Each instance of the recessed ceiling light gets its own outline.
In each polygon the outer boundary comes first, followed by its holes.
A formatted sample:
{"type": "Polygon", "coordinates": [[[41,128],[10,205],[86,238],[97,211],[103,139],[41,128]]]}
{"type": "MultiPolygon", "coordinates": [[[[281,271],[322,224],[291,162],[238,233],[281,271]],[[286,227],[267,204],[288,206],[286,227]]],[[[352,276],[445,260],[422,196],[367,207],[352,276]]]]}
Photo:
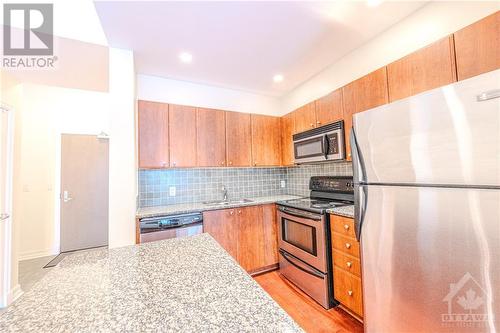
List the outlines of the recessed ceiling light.
{"type": "Polygon", "coordinates": [[[189,53],[187,52],[183,52],[179,54],[179,59],[184,63],[191,63],[192,61],[193,56],[189,53]]]}
{"type": "Polygon", "coordinates": [[[279,74],[277,74],[273,76],[273,81],[277,83],[282,82],[284,79],[283,75],[279,74]]]}

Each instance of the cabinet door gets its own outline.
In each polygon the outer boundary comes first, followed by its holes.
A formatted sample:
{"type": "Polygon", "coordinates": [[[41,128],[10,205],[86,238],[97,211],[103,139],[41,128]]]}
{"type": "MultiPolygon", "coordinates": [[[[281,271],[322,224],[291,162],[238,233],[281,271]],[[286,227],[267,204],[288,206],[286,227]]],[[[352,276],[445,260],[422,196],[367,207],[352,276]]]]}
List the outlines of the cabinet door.
{"type": "Polygon", "coordinates": [[[281,117],[281,136],[282,158],[282,165],[286,166],[295,164],[294,163],[293,139],[292,137],[294,129],[294,119],[293,112],[281,117]]]}
{"type": "Polygon", "coordinates": [[[262,267],[278,264],[279,260],[278,255],[278,232],[276,204],[268,204],[262,206],[263,240],[263,251],[264,249],[263,258],[262,267]]]}
{"type": "Polygon", "coordinates": [[[138,135],[139,157],[139,168],[163,168],[169,166],[169,144],[168,121],[168,104],[153,102],[138,100],[138,135]]]}
{"type": "Polygon", "coordinates": [[[251,131],[251,119],[250,114],[235,112],[226,112],[226,160],[228,166],[250,166],[252,162],[251,131]]]}
{"type": "Polygon", "coordinates": [[[414,95],[424,91],[432,89],[452,83],[456,81],[455,58],[454,54],[453,37],[449,36],[392,63],[387,66],[389,99],[392,101],[414,95]]]}
{"type": "Polygon", "coordinates": [[[346,142],[347,159],[351,160],[350,142],[349,138],[352,125],[352,116],[356,113],[360,112],[388,103],[388,91],[387,84],[386,67],[384,67],[350,83],[342,88],[344,107],[344,115],[346,142]]]}
{"type": "Polygon", "coordinates": [[[170,157],[170,167],[189,167],[196,166],[196,108],[187,106],[173,105],[171,104],[169,108],[170,157]]]}
{"type": "Polygon", "coordinates": [[[280,130],[280,118],[276,117],[252,114],[251,117],[252,141],[252,150],[253,166],[279,166],[281,161],[281,156],[280,143],[281,139],[280,130]]]}
{"type": "Polygon", "coordinates": [[[197,142],[196,146],[197,152],[197,165],[203,167],[227,166],[225,157],[226,153],[226,145],[225,141],[226,137],[225,128],[225,113],[226,112],[212,109],[198,108],[196,112],[197,116],[196,124],[197,130],[197,142]]]}
{"type": "Polygon", "coordinates": [[[294,133],[299,133],[313,128],[316,126],[315,101],[307,104],[301,107],[293,112],[295,119],[295,128],[294,133]]]}
{"type": "Polygon", "coordinates": [[[497,12],[459,31],[454,34],[457,66],[458,80],[462,80],[490,71],[500,68],[500,11],[497,12]]]}
{"type": "Polygon", "coordinates": [[[222,210],[205,211],[203,214],[203,231],[208,233],[236,260],[238,260],[238,228],[237,217],[234,209],[226,209],[222,210]]]}
{"type": "Polygon", "coordinates": [[[246,271],[250,272],[254,271],[263,266],[264,258],[264,236],[262,206],[250,206],[250,207],[235,208],[238,216],[238,262],[246,271]]]}
{"type": "Polygon", "coordinates": [[[320,126],[339,120],[343,119],[343,110],[342,93],[341,89],[338,89],[325,96],[321,98],[316,101],[316,125],[320,126]]]}

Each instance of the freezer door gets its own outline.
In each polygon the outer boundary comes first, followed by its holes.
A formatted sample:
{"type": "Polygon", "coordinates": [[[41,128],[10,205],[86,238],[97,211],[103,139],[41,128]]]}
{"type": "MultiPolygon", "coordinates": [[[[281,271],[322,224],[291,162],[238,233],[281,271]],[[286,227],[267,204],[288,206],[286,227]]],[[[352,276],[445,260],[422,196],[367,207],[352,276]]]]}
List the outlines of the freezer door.
{"type": "Polygon", "coordinates": [[[368,199],[361,236],[361,252],[365,321],[365,332],[500,332],[500,190],[457,189],[384,186],[367,186],[368,199]]]}
{"type": "Polygon", "coordinates": [[[353,123],[357,146],[366,172],[362,181],[370,183],[410,183],[439,184],[500,185],[500,69],[451,85],[443,87],[354,115],[353,123]]]}

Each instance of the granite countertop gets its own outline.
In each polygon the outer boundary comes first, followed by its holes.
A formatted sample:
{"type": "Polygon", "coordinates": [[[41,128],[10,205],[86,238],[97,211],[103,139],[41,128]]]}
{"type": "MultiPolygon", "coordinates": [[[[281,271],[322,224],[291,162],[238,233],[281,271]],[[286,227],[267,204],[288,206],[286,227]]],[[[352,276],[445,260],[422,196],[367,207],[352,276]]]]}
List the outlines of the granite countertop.
{"type": "Polygon", "coordinates": [[[0,332],[228,332],[303,332],[300,328],[242,268],[207,234],[110,249],[99,249],[75,254],[66,258],[57,266],[53,268],[30,290],[0,314],[0,332]]]}
{"type": "Polygon", "coordinates": [[[354,206],[352,205],[348,205],[350,206],[343,206],[337,207],[330,209],[327,210],[327,212],[333,214],[351,218],[354,218],[354,206]]]}
{"type": "Polygon", "coordinates": [[[273,203],[278,201],[289,200],[299,198],[299,196],[291,195],[277,195],[275,196],[269,196],[253,198],[247,198],[253,201],[252,202],[244,203],[237,203],[232,205],[216,206],[211,206],[201,203],[189,203],[177,204],[162,206],[145,207],[137,209],[136,218],[153,217],[163,215],[181,214],[184,213],[199,212],[211,210],[216,210],[239,207],[273,203]]]}

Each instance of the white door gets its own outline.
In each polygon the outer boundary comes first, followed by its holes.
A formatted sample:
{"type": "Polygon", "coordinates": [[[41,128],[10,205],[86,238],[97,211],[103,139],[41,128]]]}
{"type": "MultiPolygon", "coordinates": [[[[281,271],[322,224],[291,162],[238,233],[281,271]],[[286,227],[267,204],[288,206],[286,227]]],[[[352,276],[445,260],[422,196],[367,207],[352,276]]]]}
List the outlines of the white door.
{"type": "Polygon", "coordinates": [[[10,279],[11,271],[11,227],[12,205],[12,179],[13,151],[13,110],[0,104],[0,307],[7,306],[11,283],[10,279]]]}

